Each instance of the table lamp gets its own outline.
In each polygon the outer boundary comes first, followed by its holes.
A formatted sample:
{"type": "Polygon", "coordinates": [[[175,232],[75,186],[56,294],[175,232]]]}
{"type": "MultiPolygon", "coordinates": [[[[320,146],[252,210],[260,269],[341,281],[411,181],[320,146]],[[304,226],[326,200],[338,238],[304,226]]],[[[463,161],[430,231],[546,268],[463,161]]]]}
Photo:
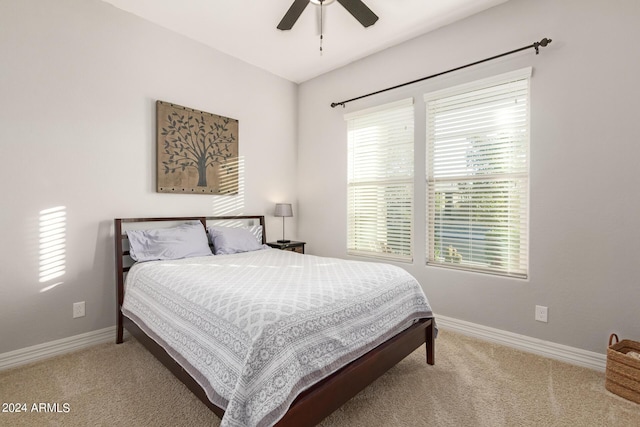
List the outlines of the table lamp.
{"type": "Polygon", "coordinates": [[[283,218],[283,236],[282,240],[277,240],[278,243],[288,243],[291,241],[285,239],[285,217],[293,217],[292,205],[285,203],[277,203],[275,208],[275,212],[274,216],[283,218]]]}

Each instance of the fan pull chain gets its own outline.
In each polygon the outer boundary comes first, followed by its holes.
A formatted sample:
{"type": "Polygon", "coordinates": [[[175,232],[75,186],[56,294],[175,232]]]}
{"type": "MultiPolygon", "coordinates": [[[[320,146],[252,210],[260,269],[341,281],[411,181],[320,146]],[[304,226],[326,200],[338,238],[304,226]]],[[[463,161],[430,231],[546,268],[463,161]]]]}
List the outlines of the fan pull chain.
{"type": "Polygon", "coordinates": [[[323,41],[323,6],[324,0],[320,0],[320,49],[319,47],[321,57],[323,54],[323,49],[322,45],[323,41]]]}

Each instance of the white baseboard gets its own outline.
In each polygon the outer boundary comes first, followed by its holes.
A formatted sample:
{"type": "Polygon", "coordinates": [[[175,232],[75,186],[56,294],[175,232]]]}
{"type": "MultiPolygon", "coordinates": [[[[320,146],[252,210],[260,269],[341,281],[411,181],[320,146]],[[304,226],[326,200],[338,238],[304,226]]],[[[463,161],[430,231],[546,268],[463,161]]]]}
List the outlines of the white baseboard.
{"type": "Polygon", "coordinates": [[[527,352],[558,360],[564,362],[600,371],[605,371],[606,365],[606,355],[538,339],[464,321],[444,316],[436,315],[436,323],[439,328],[456,332],[521,350],[527,352]]]}
{"type": "Polygon", "coordinates": [[[60,355],[98,344],[109,342],[115,342],[116,327],[113,326],[102,329],[69,337],[13,351],[0,354],[0,371],[44,359],[60,355]]]}
{"type": "MultiPolygon", "coordinates": [[[[436,315],[436,322],[438,327],[499,344],[558,360],[568,363],[597,370],[604,371],[606,366],[606,355],[567,346],[476,324],[444,316],[436,315]]],[[[0,371],[44,359],[67,353],[94,345],[109,342],[115,342],[115,326],[102,329],[1,354],[0,355],[0,371]]],[[[125,336],[129,335],[125,330],[125,336]]]]}

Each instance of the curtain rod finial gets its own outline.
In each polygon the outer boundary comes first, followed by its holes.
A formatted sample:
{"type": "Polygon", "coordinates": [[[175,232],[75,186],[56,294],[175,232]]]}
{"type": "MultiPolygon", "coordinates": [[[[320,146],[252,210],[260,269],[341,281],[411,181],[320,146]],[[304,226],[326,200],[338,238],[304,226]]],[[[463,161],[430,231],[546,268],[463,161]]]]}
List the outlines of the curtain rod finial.
{"type": "Polygon", "coordinates": [[[539,54],[539,47],[545,47],[552,42],[552,39],[550,39],[545,37],[539,42],[534,42],[533,45],[536,51],[536,55],[539,54]]]}

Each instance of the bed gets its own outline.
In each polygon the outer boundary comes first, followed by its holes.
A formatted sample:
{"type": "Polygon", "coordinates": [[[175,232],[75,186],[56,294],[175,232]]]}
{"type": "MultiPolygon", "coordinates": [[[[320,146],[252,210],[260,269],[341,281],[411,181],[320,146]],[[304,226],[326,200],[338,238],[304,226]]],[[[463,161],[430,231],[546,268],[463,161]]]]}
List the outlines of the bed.
{"type": "Polygon", "coordinates": [[[114,220],[117,290],[117,343],[122,343],[124,328],[138,340],[222,420],[221,426],[263,425],[296,426],[315,425],[425,342],[426,362],[434,365],[435,322],[427,300],[416,281],[402,269],[384,264],[316,257],[265,247],[264,216],[216,217],[126,218],[114,220]],[[183,258],[179,253],[168,260],[153,260],[133,263],[131,256],[144,260],[137,231],[170,229],[183,226],[200,234],[207,228],[206,245],[214,252],[224,246],[216,237],[217,229],[253,235],[252,249],[233,251],[212,255],[196,251],[183,258]]]}

